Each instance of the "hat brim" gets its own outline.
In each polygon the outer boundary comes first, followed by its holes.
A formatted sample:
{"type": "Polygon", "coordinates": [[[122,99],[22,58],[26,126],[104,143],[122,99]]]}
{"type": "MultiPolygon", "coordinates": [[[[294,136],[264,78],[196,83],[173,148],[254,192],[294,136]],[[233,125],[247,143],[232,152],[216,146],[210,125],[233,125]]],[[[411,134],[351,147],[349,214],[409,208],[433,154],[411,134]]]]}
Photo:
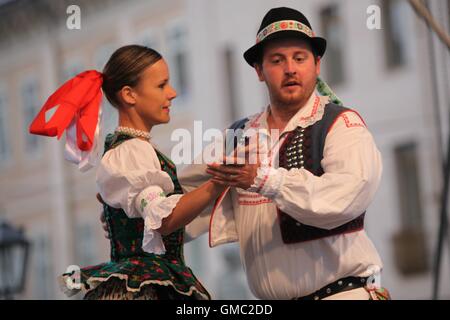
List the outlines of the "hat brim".
{"type": "Polygon", "coordinates": [[[305,34],[296,31],[286,30],[288,31],[277,32],[270,35],[260,42],[256,44],[247,50],[244,54],[244,58],[249,65],[253,67],[259,56],[265,44],[272,40],[279,39],[291,38],[295,38],[304,40],[308,41],[311,45],[313,50],[318,56],[323,57],[326,50],[326,39],[319,37],[310,37],[305,34]]]}

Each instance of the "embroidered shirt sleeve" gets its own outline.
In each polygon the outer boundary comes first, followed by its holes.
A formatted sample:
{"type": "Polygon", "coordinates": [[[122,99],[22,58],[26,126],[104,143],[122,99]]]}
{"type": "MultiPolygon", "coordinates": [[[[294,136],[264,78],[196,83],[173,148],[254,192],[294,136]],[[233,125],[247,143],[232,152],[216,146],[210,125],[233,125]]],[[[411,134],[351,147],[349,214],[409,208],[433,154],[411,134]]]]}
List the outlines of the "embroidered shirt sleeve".
{"type": "Polygon", "coordinates": [[[152,146],[147,142],[137,139],[131,139],[109,151],[104,155],[97,171],[96,179],[99,192],[106,203],[115,208],[122,208],[129,218],[140,217],[140,212],[136,209],[134,200],[138,194],[146,188],[152,185],[158,185],[167,193],[172,192],[174,188],[173,182],[167,173],[158,168],[159,162],[152,146]]]}
{"type": "Polygon", "coordinates": [[[162,224],[162,220],[170,215],[180,199],[183,195],[182,194],[172,195],[168,197],[160,186],[155,185],[153,186],[149,186],[137,195],[135,205],[140,212],[141,215],[144,220],[144,225],[143,250],[150,253],[161,254],[165,253],[165,249],[161,234],[155,231],[160,228],[162,224]]]}

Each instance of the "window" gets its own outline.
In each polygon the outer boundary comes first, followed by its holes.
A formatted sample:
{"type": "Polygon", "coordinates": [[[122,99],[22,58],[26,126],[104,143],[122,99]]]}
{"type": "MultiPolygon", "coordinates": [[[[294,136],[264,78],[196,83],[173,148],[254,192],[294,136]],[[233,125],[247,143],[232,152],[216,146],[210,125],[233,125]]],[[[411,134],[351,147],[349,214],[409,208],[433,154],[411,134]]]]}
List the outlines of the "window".
{"type": "Polygon", "coordinates": [[[326,52],[327,59],[323,60],[326,80],[331,85],[339,84],[345,81],[344,57],[342,49],[344,45],[344,35],[342,23],[342,19],[338,5],[331,5],[321,9],[320,15],[321,23],[324,37],[327,41],[327,54],[326,52]]]}
{"type": "Polygon", "coordinates": [[[188,76],[187,45],[187,32],[185,27],[181,23],[177,23],[168,29],[167,38],[168,49],[167,50],[169,58],[169,64],[171,67],[171,74],[172,84],[176,90],[179,98],[186,98],[189,91],[188,82],[188,76]]]}
{"type": "Polygon", "coordinates": [[[395,156],[400,205],[401,217],[401,222],[404,227],[409,229],[422,227],[422,208],[420,188],[421,184],[419,180],[418,172],[417,147],[415,143],[407,143],[396,147],[394,152],[395,156]]]}
{"type": "Polygon", "coordinates": [[[406,40],[407,36],[406,15],[407,12],[405,7],[408,4],[404,1],[398,0],[382,0],[382,24],[384,33],[384,37],[386,60],[386,64],[388,68],[398,67],[403,66],[406,62],[406,40]]]}
{"type": "Polygon", "coordinates": [[[6,92],[0,86],[0,163],[2,164],[8,161],[10,157],[10,148],[8,130],[8,110],[6,92]]]}
{"type": "Polygon", "coordinates": [[[23,83],[21,89],[21,97],[23,106],[25,123],[23,129],[26,137],[25,141],[25,145],[26,151],[32,154],[36,154],[40,151],[41,147],[41,143],[42,139],[36,135],[31,135],[28,131],[29,126],[34,119],[38,113],[40,109],[42,101],[40,100],[39,89],[37,80],[34,76],[26,79],[23,83]]]}
{"type": "Polygon", "coordinates": [[[428,256],[426,242],[426,236],[424,232],[422,213],[421,192],[420,188],[421,184],[418,171],[417,147],[415,143],[411,142],[397,146],[394,151],[398,185],[398,193],[401,227],[393,236],[394,252],[394,260],[399,271],[405,275],[412,275],[428,271],[428,256]]]}

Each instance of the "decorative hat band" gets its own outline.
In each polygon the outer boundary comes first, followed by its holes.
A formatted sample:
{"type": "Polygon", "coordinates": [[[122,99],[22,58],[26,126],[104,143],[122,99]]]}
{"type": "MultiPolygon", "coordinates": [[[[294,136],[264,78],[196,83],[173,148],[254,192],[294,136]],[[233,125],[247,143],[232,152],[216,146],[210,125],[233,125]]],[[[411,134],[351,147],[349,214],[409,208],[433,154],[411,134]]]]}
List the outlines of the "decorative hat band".
{"type": "Polygon", "coordinates": [[[310,37],[314,37],[315,35],[313,31],[306,25],[298,21],[294,20],[283,20],[272,23],[259,32],[257,36],[256,43],[259,43],[271,34],[281,31],[296,31],[301,32],[305,34],[310,37]]]}

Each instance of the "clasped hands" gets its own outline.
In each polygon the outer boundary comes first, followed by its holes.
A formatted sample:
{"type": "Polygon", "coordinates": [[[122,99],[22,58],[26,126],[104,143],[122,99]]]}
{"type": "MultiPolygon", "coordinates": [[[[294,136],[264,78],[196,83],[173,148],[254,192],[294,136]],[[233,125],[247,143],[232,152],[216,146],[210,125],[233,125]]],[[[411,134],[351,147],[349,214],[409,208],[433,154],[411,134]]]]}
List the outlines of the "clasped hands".
{"type": "Polygon", "coordinates": [[[211,181],[219,185],[225,186],[242,188],[246,190],[252,186],[257,175],[257,169],[261,166],[264,154],[259,151],[257,147],[248,145],[244,147],[238,148],[234,151],[233,155],[224,157],[222,163],[216,163],[208,164],[206,171],[211,177],[211,181]]]}

